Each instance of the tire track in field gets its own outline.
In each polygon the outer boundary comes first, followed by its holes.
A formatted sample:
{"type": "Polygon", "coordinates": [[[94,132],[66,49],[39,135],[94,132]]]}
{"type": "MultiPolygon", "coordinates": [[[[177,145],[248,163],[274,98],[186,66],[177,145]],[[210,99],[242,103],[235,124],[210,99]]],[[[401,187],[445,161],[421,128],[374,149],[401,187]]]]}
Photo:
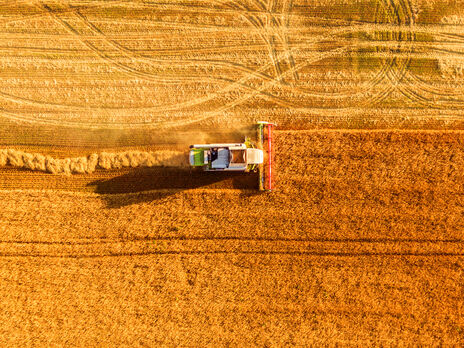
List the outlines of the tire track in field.
{"type": "MultiPolygon", "coordinates": [[[[250,99],[258,94],[259,92],[269,88],[279,83],[280,82],[276,80],[274,80],[264,84],[255,91],[249,94],[246,94],[238,98],[233,101],[228,103],[222,107],[213,111],[206,113],[202,116],[195,119],[192,119],[163,123],[163,126],[172,127],[188,124],[191,125],[208,119],[232,108],[237,105],[239,105],[250,99]]],[[[313,59],[297,64],[293,70],[298,71],[309,65],[326,58],[330,57],[334,57],[346,51],[346,47],[342,47],[331,51],[318,54],[313,59]]],[[[293,73],[292,68],[283,73],[283,76],[293,73]]],[[[291,107],[296,105],[293,103],[289,103],[284,106],[291,107]]],[[[313,110],[310,108],[300,107],[302,106],[298,104],[297,106],[302,109],[313,110]]]]}
{"type": "MultiPolygon", "coordinates": [[[[100,29],[93,24],[78,10],[74,14],[96,35],[106,42],[113,46],[118,51],[130,58],[138,59],[151,65],[155,62],[170,65],[174,62],[181,64],[184,66],[188,63],[195,65],[202,63],[230,68],[249,74],[249,76],[253,75],[258,78],[271,78],[271,76],[250,69],[243,65],[231,62],[216,60],[194,59],[184,59],[176,60],[170,59],[168,63],[166,60],[150,58],[139,54],[136,52],[127,48],[116,41],[108,38],[100,29]]],[[[202,79],[214,81],[229,81],[216,77],[212,77],[204,76],[202,79]]],[[[184,79],[181,77],[175,77],[172,81],[178,82],[184,79]]],[[[191,52],[195,52],[195,49],[191,49],[191,52]]]]}
{"type": "Polygon", "coordinates": [[[353,257],[383,257],[394,256],[398,257],[409,256],[438,257],[443,256],[464,256],[464,241],[443,242],[439,241],[429,242],[425,241],[415,242],[370,242],[322,241],[290,240],[269,240],[249,238],[226,238],[222,239],[212,238],[201,238],[159,239],[155,238],[146,240],[130,241],[125,240],[106,243],[58,243],[22,243],[0,242],[0,257],[58,257],[79,258],[102,257],[180,254],[242,254],[275,255],[320,256],[353,257]]]}
{"type": "MultiPolygon", "coordinates": [[[[7,20],[0,22],[0,24],[4,24],[7,25],[13,23],[28,21],[32,19],[34,19],[41,18],[47,16],[46,12],[41,11],[41,12],[36,14],[24,16],[21,16],[21,18],[7,20]]],[[[56,11],[60,13],[61,14],[65,14],[73,11],[75,10],[70,8],[68,9],[61,9],[56,11]]],[[[96,5],[94,6],[81,6],[81,8],[89,9],[96,8],[100,7],[100,5],[96,5]]]]}
{"type": "MultiPolygon", "coordinates": [[[[365,99],[362,104],[364,107],[374,104],[374,105],[384,100],[395,90],[398,83],[397,76],[401,76],[394,73],[395,70],[400,70],[402,75],[407,66],[403,64],[399,68],[396,58],[390,58],[385,61],[375,77],[369,80],[368,84],[363,91],[354,93],[340,93],[334,97],[341,98],[351,96],[358,96],[361,98],[365,99]],[[381,90],[374,95],[370,95],[373,88],[386,81],[390,82],[381,90]],[[367,93],[368,97],[365,97],[367,93]]],[[[380,1],[384,8],[384,11],[389,12],[393,11],[394,14],[396,11],[391,9],[392,3],[385,0],[380,1]]],[[[379,14],[378,10],[376,7],[375,23],[378,24],[379,14]]],[[[399,17],[396,21],[391,17],[391,23],[399,25],[399,17]]],[[[330,95],[326,95],[329,99],[330,95]]]]}
{"type": "MultiPolygon", "coordinates": [[[[261,1],[254,3],[257,5],[255,9],[242,10],[228,6],[231,2],[233,2],[240,6],[244,3],[237,0],[228,0],[224,1],[212,0],[202,0],[206,4],[203,6],[190,6],[185,4],[175,3],[141,3],[131,2],[129,8],[159,8],[164,10],[171,6],[175,10],[181,9],[182,12],[205,13],[210,14],[237,15],[235,14],[242,15],[267,16],[268,14],[265,3],[261,1]],[[211,2],[221,7],[211,7],[211,2]]],[[[370,23],[370,22],[359,20],[347,20],[339,18],[330,18],[312,17],[307,14],[289,13],[290,18],[313,19],[318,21],[322,21],[326,24],[345,25],[356,24],[370,23]]],[[[274,13],[273,15],[279,17],[284,18],[288,17],[286,13],[274,13]]],[[[117,3],[130,4],[127,2],[120,2],[112,1],[111,4],[117,3]]],[[[216,25],[207,25],[213,27],[219,27],[216,25]]],[[[108,2],[105,1],[102,3],[108,5],[108,2]]],[[[281,1],[289,1],[287,0],[278,0],[281,1]]]]}
{"type": "MultiPolygon", "coordinates": [[[[83,10],[102,9],[107,7],[111,7],[115,5],[127,5],[129,2],[123,1],[111,0],[113,1],[92,1],[92,5],[75,5],[67,9],[61,9],[54,11],[60,14],[65,14],[70,13],[78,9],[83,10]]],[[[21,14],[21,18],[9,19],[0,22],[0,25],[6,25],[14,23],[18,23],[35,19],[39,19],[44,17],[48,15],[47,12],[42,11],[39,13],[25,16],[21,14]]],[[[32,1],[32,6],[35,7],[36,5],[35,1],[32,1]]],[[[22,1],[25,2],[30,3],[30,1],[22,1]]],[[[132,7],[132,3],[130,7],[132,7]]]]}
{"type": "MultiPolygon", "coordinates": [[[[243,82],[266,71],[269,65],[269,64],[261,68],[246,75],[239,80],[234,82],[228,81],[229,85],[218,92],[201,98],[196,98],[190,101],[176,104],[168,107],[164,106],[156,107],[150,107],[151,111],[163,112],[177,110],[187,107],[191,107],[200,104],[213,100],[219,93],[226,93],[234,90],[238,87],[244,87],[253,91],[263,92],[263,90],[254,89],[243,82]]],[[[133,76],[157,82],[176,82],[177,77],[172,80],[163,80],[150,74],[144,73],[134,69],[124,64],[122,64],[107,56],[94,45],[87,40],[79,40],[100,57],[114,66],[127,73],[133,76]]],[[[72,27],[69,23],[54,15],[53,10],[41,2],[42,6],[67,30],[78,37],[80,37],[79,32],[72,27]]],[[[264,97],[269,97],[275,99],[272,101],[279,103],[285,102],[279,98],[268,93],[263,93],[264,97]]],[[[198,77],[187,78],[190,81],[197,81],[198,77]]]]}
{"type": "Polygon", "coordinates": [[[124,122],[94,122],[72,121],[68,121],[61,118],[55,118],[39,119],[34,116],[28,116],[9,111],[2,107],[0,107],[0,115],[8,119],[19,122],[25,122],[33,124],[37,124],[54,126],[77,127],[75,126],[84,127],[87,129],[101,129],[103,126],[106,129],[140,129],[155,125],[157,123],[151,122],[139,122],[131,121],[130,123],[124,122]]]}
{"type": "MultiPolygon", "coordinates": [[[[265,3],[259,1],[255,1],[259,10],[257,11],[235,0],[230,0],[229,7],[238,11],[243,10],[243,16],[258,32],[268,50],[270,58],[274,68],[275,76],[272,78],[284,83],[286,82],[281,79],[283,71],[281,64],[281,60],[287,60],[291,68],[294,69],[294,65],[290,60],[292,54],[288,46],[288,43],[285,38],[280,32],[282,29],[282,21],[276,20],[277,6],[277,1],[269,0],[265,3]],[[284,47],[284,54],[278,54],[276,47],[277,43],[276,38],[280,39],[284,47]],[[255,12],[266,17],[265,23],[259,16],[255,16],[255,12]],[[267,34],[260,34],[264,32],[267,34]]],[[[288,21],[290,8],[286,12],[286,8],[282,8],[279,15],[284,19],[284,23],[288,21]]],[[[213,1],[217,4],[219,2],[213,1]]],[[[294,70],[294,77],[296,73],[294,70]]]]}
{"type": "Polygon", "coordinates": [[[270,56],[271,62],[275,72],[275,78],[278,79],[281,74],[280,68],[273,45],[272,38],[268,37],[261,32],[267,31],[266,25],[263,22],[259,17],[252,14],[252,10],[244,4],[235,0],[230,0],[229,6],[234,9],[242,10],[244,13],[243,17],[258,31],[259,35],[262,39],[266,46],[270,56]]]}
{"type": "MultiPolygon", "coordinates": [[[[298,91],[307,96],[318,97],[322,97],[332,99],[345,98],[348,96],[357,96],[362,97],[369,92],[365,89],[370,89],[376,86],[385,79],[385,73],[391,66],[385,64],[377,74],[377,76],[367,82],[367,85],[363,85],[362,91],[350,93],[345,93],[339,92],[335,93],[325,92],[309,92],[300,87],[294,86],[287,88],[291,91],[298,91]]],[[[41,106],[62,109],[66,111],[88,111],[90,107],[75,105],[63,104],[38,101],[6,93],[0,91],[0,95],[6,99],[15,102],[19,102],[37,106],[41,106]]],[[[121,108],[121,107],[98,106],[99,109],[114,110],[135,110],[152,111],[157,107],[151,106],[133,106],[121,108]]],[[[271,100],[275,102],[277,97],[271,94],[264,92],[260,92],[264,98],[271,100]]],[[[255,90],[246,84],[241,84],[240,86],[249,90],[255,90]]],[[[269,77],[264,75],[260,77],[269,81],[273,80],[269,77]]],[[[409,72],[407,73],[413,78],[417,79],[417,77],[409,72]]],[[[229,82],[233,82],[232,80],[222,79],[222,81],[229,82]]],[[[45,51],[49,51],[51,49],[42,49],[45,51]]],[[[396,64],[394,60],[391,62],[396,64]]],[[[446,94],[442,94],[441,95],[446,96],[446,94]]],[[[457,96],[459,93],[455,93],[457,96]]],[[[281,99],[277,102],[282,101],[281,99]]]]}
{"type": "MultiPolygon", "coordinates": [[[[401,80],[406,82],[404,85],[399,87],[399,91],[407,98],[412,101],[416,102],[425,107],[436,108],[461,108],[464,102],[464,100],[443,101],[437,101],[433,96],[452,97],[459,95],[460,94],[452,91],[443,92],[443,89],[439,89],[429,84],[422,80],[415,74],[408,70],[405,74],[401,74],[401,80]],[[431,95],[432,97],[427,97],[427,94],[431,95]]],[[[408,24],[412,27],[415,22],[415,16],[413,6],[411,0],[401,0],[400,5],[405,13],[409,16],[410,21],[405,21],[404,24],[408,24]]],[[[398,21],[402,18],[397,8],[396,13],[398,21]]],[[[445,36],[446,38],[446,34],[433,32],[434,35],[445,36]]],[[[452,37],[456,38],[456,35],[450,34],[452,37]]],[[[393,3],[393,0],[388,0],[392,3],[393,3]]],[[[459,52],[453,52],[456,53],[463,53],[459,52]]],[[[448,50],[446,53],[450,53],[448,50]]]]}
{"type": "MultiPolygon", "coordinates": [[[[271,60],[274,64],[275,76],[282,84],[286,85],[288,83],[283,79],[281,77],[284,70],[281,63],[286,60],[286,64],[292,69],[296,68],[295,67],[293,56],[289,46],[288,36],[286,36],[290,16],[290,12],[292,8],[292,2],[286,5],[285,1],[279,6],[277,0],[267,0],[267,3],[259,2],[261,8],[267,20],[264,23],[258,16],[257,19],[258,24],[255,28],[260,28],[266,32],[266,37],[262,36],[263,40],[268,44],[268,48],[271,60]],[[278,54],[277,49],[277,42],[280,41],[284,49],[284,54],[278,54]],[[280,13],[280,19],[276,19],[280,13]],[[282,59],[278,58],[282,55],[282,59]]],[[[297,72],[293,70],[293,78],[298,77],[297,72]]],[[[254,12],[245,6],[246,11],[250,13],[254,12]]]]}
{"type": "Polygon", "coordinates": [[[161,236],[155,237],[141,237],[110,239],[89,238],[78,240],[61,240],[57,241],[37,240],[0,240],[0,244],[23,244],[66,245],[86,245],[103,244],[122,243],[145,242],[174,241],[229,241],[252,242],[285,242],[289,243],[296,242],[321,243],[349,243],[372,244],[378,243],[383,244],[411,243],[412,244],[449,244],[464,243],[464,239],[422,239],[400,238],[393,239],[389,238],[328,238],[324,239],[318,238],[311,239],[305,238],[262,237],[221,236],[212,237],[202,236],[194,236],[190,237],[178,236],[180,237],[169,236],[165,237],[161,236]]]}
{"type": "MultiPolygon", "coordinates": [[[[100,50],[89,40],[81,38],[81,34],[71,25],[56,14],[56,11],[51,8],[46,4],[40,1],[42,8],[59,24],[66,30],[79,39],[84,45],[98,56],[115,67],[131,76],[145,79],[150,81],[166,83],[178,83],[179,79],[178,77],[174,78],[162,77],[137,70],[116,61],[100,50]]],[[[196,81],[197,77],[182,77],[182,81],[196,81]]],[[[125,52],[127,58],[133,58],[131,55],[127,56],[127,52],[125,52]]],[[[104,40],[110,42],[113,40],[104,40]]],[[[75,14],[75,10],[71,13],[75,14]]],[[[121,53],[125,51],[120,50],[121,53]]]]}
{"type": "MultiPolygon", "coordinates": [[[[237,98],[230,102],[226,103],[221,107],[211,111],[205,112],[200,116],[190,118],[186,120],[185,119],[170,121],[163,121],[159,124],[151,122],[139,122],[141,123],[132,122],[131,124],[110,122],[106,123],[96,123],[76,121],[48,120],[43,119],[41,121],[34,117],[30,117],[16,114],[4,109],[0,109],[5,117],[12,119],[45,124],[72,126],[76,125],[96,128],[100,126],[119,128],[134,128],[142,126],[153,125],[163,128],[170,128],[181,125],[189,125],[197,123],[218,115],[227,110],[246,101],[280,82],[274,79],[263,84],[249,93],[244,93],[241,97],[237,98]]],[[[341,47],[331,51],[322,53],[315,53],[312,59],[300,63],[295,66],[294,70],[298,71],[307,66],[325,58],[337,56],[341,53],[346,51],[346,47],[341,47]]],[[[169,111],[176,110],[180,107],[184,107],[196,105],[200,103],[197,98],[196,100],[180,104],[171,108],[161,107],[159,111],[169,111]]],[[[225,88],[228,91],[232,91],[238,85],[247,81],[250,77],[243,77],[240,80],[225,88]]],[[[294,106],[294,102],[280,101],[283,106],[290,107],[294,106]]],[[[283,76],[293,73],[292,68],[283,73],[283,76]]],[[[258,70],[263,72],[271,63],[258,70]]],[[[212,96],[202,98],[211,100],[212,96]]]]}
{"type": "MultiPolygon", "coordinates": [[[[407,69],[407,64],[400,65],[396,61],[392,60],[392,64],[385,63],[379,71],[378,78],[375,78],[369,82],[371,86],[376,86],[387,79],[390,81],[388,86],[384,89],[379,94],[372,97],[368,95],[367,98],[370,98],[366,105],[371,101],[378,102],[383,100],[388,97],[398,83],[398,77],[401,83],[404,81],[404,75],[401,73],[393,73],[388,70],[392,69],[397,70],[402,70],[407,69]]],[[[248,96],[252,97],[258,95],[254,92],[258,91],[260,96],[266,99],[274,102],[278,105],[286,107],[291,107],[300,106],[295,104],[295,102],[278,97],[267,91],[265,89],[252,87],[247,85],[248,79],[246,74],[243,81],[228,81],[228,82],[237,84],[234,88],[236,89],[241,87],[249,90],[251,92],[245,95],[244,101],[248,100],[248,96]]],[[[396,16],[393,22],[400,23],[406,22],[404,18],[403,20],[401,13],[408,13],[408,5],[401,3],[397,5],[392,1],[388,1],[384,1],[385,6],[389,6],[394,8],[392,16],[396,16]]],[[[168,108],[165,106],[160,106],[160,109],[149,109],[152,111],[164,112],[177,110],[178,107],[188,107],[197,105],[204,101],[196,98],[191,104],[177,105],[173,108],[168,108]]],[[[267,83],[262,85],[270,88],[277,85],[273,82],[274,80],[265,74],[263,69],[259,69],[257,70],[251,70],[255,73],[263,75],[258,77],[261,79],[267,78],[267,83]]],[[[207,114],[205,119],[218,114],[228,109],[226,108],[213,110],[207,114]]],[[[404,89],[399,91],[406,96],[414,95],[414,93],[408,91],[408,87],[401,87],[404,89]]],[[[328,93],[325,97],[330,98],[341,98],[343,94],[341,93],[332,94],[328,93]]],[[[293,65],[290,70],[292,74],[298,74],[298,70],[296,64],[289,64],[293,65]]],[[[283,54],[280,55],[278,61],[287,59],[286,55],[289,50],[284,50],[283,54]]],[[[349,94],[351,96],[360,94],[359,95],[363,96],[367,94],[364,90],[349,94]]],[[[174,123],[164,125],[168,127],[186,122],[183,120],[181,121],[173,121],[174,123]]],[[[271,16],[270,18],[278,24],[282,22],[271,16]]],[[[239,104],[234,103],[232,104],[228,104],[231,108],[239,104]]],[[[199,122],[204,119],[197,119],[192,122],[199,122]]],[[[95,45],[93,45],[96,50],[103,54],[95,45]]],[[[287,74],[281,74],[281,77],[290,76],[287,74]]],[[[207,98],[211,97],[214,99],[217,95],[204,97],[207,98]]],[[[144,122],[143,125],[151,124],[155,124],[148,122],[144,122]]],[[[75,34],[81,36],[77,30],[75,34]]],[[[289,90],[293,91],[296,89],[290,88],[289,90]]],[[[287,88],[280,85],[278,86],[282,88],[287,88]]],[[[232,91],[233,89],[229,90],[226,90],[226,92],[232,91]]],[[[318,94],[316,91],[312,94],[318,94]]],[[[417,100],[417,98],[413,98],[412,100],[417,100]]],[[[259,6],[263,5],[262,1],[259,6]]],[[[81,19],[85,20],[85,16],[81,19]]],[[[320,94],[324,96],[324,92],[320,94]]],[[[278,5],[271,5],[274,7],[278,5]]]]}
{"type": "Polygon", "coordinates": [[[296,85],[292,86],[292,90],[299,91],[302,95],[310,97],[317,97],[329,99],[339,99],[351,97],[368,98],[365,104],[375,101],[376,97],[366,97],[366,94],[369,94],[372,89],[377,86],[381,83],[387,78],[386,73],[392,68],[395,62],[392,58],[388,64],[383,64],[374,77],[370,79],[362,86],[361,91],[329,92],[310,91],[303,87],[300,87],[296,85]]]}
{"type": "MultiPolygon", "coordinates": [[[[404,73],[407,69],[410,59],[405,63],[400,65],[394,57],[385,62],[379,70],[376,76],[369,80],[366,85],[364,85],[361,91],[345,92],[325,92],[307,91],[306,89],[292,85],[292,92],[296,91],[305,96],[314,97],[321,97],[331,99],[338,99],[350,97],[356,97],[365,99],[362,105],[369,105],[373,102],[377,103],[387,98],[398,83],[397,77],[402,80],[404,76],[404,73]],[[377,86],[386,80],[390,82],[384,89],[376,95],[370,96],[372,88],[377,86]],[[400,70],[400,74],[393,73],[393,70],[400,70]]],[[[392,20],[392,23],[397,23],[397,25],[401,25],[402,21],[399,13],[395,6],[384,1],[384,7],[389,6],[397,18],[392,20]]],[[[354,30],[353,28],[348,28],[348,32],[354,30]]]]}
{"type": "MultiPolygon", "coordinates": [[[[441,109],[450,108],[462,108],[464,100],[459,97],[463,96],[458,87],[452,88],[444,86],[439,88],[425,81],[415,74],[408,72],[407,76],[409,84],[408,85],[408,89],[415,97],[417,99],[422,101],[424,105],[434,108],[443,108],[441,109]],[[448,97],[454,99],[450,100],[436,99],[439,98],[444,98],[448,97]]],[[[431,49],[437,52],[443,52],[447,54],[451,53],[463,56],[464,52],[455,51],[434,47],[431,49]]],[[[438,32],[433,35],[447,38],[451,37],[456,39],[460,35],[443,33],[438,32]]]]}
{"type": "Polygon", "coordinates": [[[456,86],[452,88],[445,86],[436,87],[430,84],[418,76],[408,71],[406,76],[411,82],[415,86],[417,86],[426,92],[430,94],[445,97],[458,97],[463,95],[463,92],[458,88],[464,88],[464,86],[456,86]]]}
{"type": "MultiPolygon", "coordinates": [[[[185,64],[186,61],[195,64],[201,62],[215,65],[216,66],[224,66],[238,70],[246,74],[244,77],[248,79],[254,77],[267,81],[279,80],[282,74],[279,62],[280,59],[277,55],[275,48],[272,48],[275,59],[272,60],[272,64],[274,64],[280,72],[274,77],[273,77],[264,73],[265,69],[253,70],[236,63],[219,60],[201,60],[193,59],[195,60],[186,59],[179,60],[179,63],[185,64]]],[[[287,101],[272,94],[264,91],[260,91],[261,96],[266,99],[287,107],[288,105],[287,101]]],[[[133,51],[127,49],[123,46],[113,40],[106,40],[109,42],[117,49],[126,53],[133,58],[141,57],[140,55],[136,55],[133,51]]],[[[91,30],[98,35],[105,37],[105,34],[87,20],[80,12],[75,12],[91,30]]],[[[237,81],[225,78],[211,78],[211,80],[232,83],[236,83],[237,81]]],[[[252,91],[256,91],[256,89],[244,83],[240,83],[239,86],[252,91]]],[[[268,47],[272,43],[261,35],[264,41],[264,45],[268,47]]],[[[260,30],[262,28],[252,21],[249,22],[253,25],[257,25],[256,29],[260,30]]],[[[289,51],[282,55],[285,59],[285,55],[289,56],[289,51]]],[[[208,77],[202,77],[203,80],[208,80],[208,77]]],[[[152,63],[152,59],[151,59],[147,62],[152,63]]],[[[158,61],[165,63],[162,59],[158,61]]]]}
{"type": "Polygon", "coordinates": [[[407,91],[412,94],[415,99],[420,101],[425,106],[430,108],[447,109],[451,108],[460,109],[464,106],[464,100],[460,98],[463,92],[459,92],[459,89],[455,88],[456,92],[448,91],[444,88],[439,89],[428,84],[419,78],[414,74],[408,72],[407,77],[408,87],[407,91]],[[451,100],[436,99],[439,98],[454,98],[451,100]]]}
{"type": "MultiPolygon", "coordinates": [[[[284,0],[281,6],[279,6],[277,0],[269,0],[266,7],[268,12],[266,24],[266,29],[268,32],[269,38],[272,39],[271,43],[274,57],[277,57],[277,44],[276,40],[279,39],[283,46],[285,62],[292,70],[294,67],[294,63],[292,66],[293,58],[289,46],[288,37],[285,35],[288,28],[287,23],[288,25],[289,18],[288,13],[292,10],[287,5],[284,0]],[[278,11],[278,6],[282,15],[279,20],[275,15],[278,11]]],[[[276,62],[278,66],[280,75],[284,69],[280,60],[276,62]]],[[[289,83],[283,78],[280,83],[286,85],[289,83]]],[[[295,71],[291,77],[295,78],[298,74],[295,71]]]]}
{"type": "Polygon", "coordinates": [[[291,14],[293,7],[293,0],[283,0],[283,4],[282,6],[284,10],[284,20],[285,26],[282,34],[284,38],[283,40],[284,44],[284,48],[287,53],[287,58],[290,64],[290,66],[293,71],[293,77],[294,81],[300,80],[299,79],[298,73],[295,69],[295,61],[290,49],[290,42],[288,34],[289,29],[290,25],[291,14]]]}
{"type": "MultiPolygon", "coordinates": [[[[267,12],[266,20],[264,24],[264,28],[266,31],[271,50],[271,56],[276,68],[276,77],[283,85],[287,84],[286,80],[281,77],[284,70],[282,66],[282,59],[277,59],[278,54],[277,51],[277,40],[284,42],[283,38],[280,33],[281,27],[281,23],[275,19],[274,14],[277,9],[277,5],[276,1],[272,0],[267,0],[267,4],[264,5],[267,12]]],[[[284,51],[283,59],[288,60],[288,52],[284,51]]]]}
{"type": "MultiPolygon", "coordinates": [[[[87,26],[94,29],[94,33],[95,31],[103,35],[105,35],[99,31],[98,28],[96,28],[83,17],[82,14],[79,14],[80,17],[86,22],[87,26]]],[[[294,68],[294,64],[290,64],[293,65],[293,72],[296,73],[297,73],[294,68]]],[[[266,97],[270,97],[273,95],[266,94],[266,97]]],[[[114,45],[114,41],[112,40],[113,43],[114,45]]],[[[249,8],[248,11],[250,11],[249,8]]],[[[123,47],[118,47],[121,48],[123,47]]],[[[274,62],[275,64],[275,61],[274,62]]],[[[375,86],[375,83],[374,84],[375,86]]]]}
{"type": "MultiPolygon", "coordinates": [[[[219,110],[215,110],[202,117],[202,119],[198,120],[188,120],[193,123],[200,121],[210,117],[214,115],[238,104],[239,103],[234,103],[225,107],[219,110]]],[[[207,97],[202,100],[196,99],[189,103],[184,103],[181,105],[177,104],[175,109],[195,105],[204,101],[208,101],[212,97],[207,97]]],[[[255,91],[259,93],[263,92],[265,88],[260,88],[249,94],[245,94],[243,98],[239,99],[242,101],[246,100],[256,95],[255,91]]],[[[80,35],[71,27],[65,22],[61,20],[62,24],[69,29],[72,33],[76,35],[80,35]]],[[[92,45],[89,47],[94,50],[99,56],[103,55],[92,45]]],[[[185,121],[175,121],[168,126],[176,125],[180,122],[185,124],[185,121]]],[[[293,104],[286,102],[282,103],[281,100],[281,105],[289,107],[293,104]]],[[[293,73],[298,70],[296,66],[289,71],[293,73]]],[[[268,68],[268,64],[261,69],[257,70],[260,72],[268,68]]],[[[164,108],[157,111],[170,111],[164,107],[164,108]]],[[[246,76],[245,78],[241,78],[246,80],[250,77],[246,76]]],[[[269,86],[269,84],[264,84],[265,87],[269,86]]],[[[54,11],[51,11],[52,16],[54,11]]],[[[270,84],[274,86],[274,83],[270,84]]],[[[322,55],[322,60],[324,55],[322,55]]],[[[229,87],[228,89],[233,89],[229,87]]],[[[301,68],[302,66],[297,67],[301,68]]],[[[269,81],[273,82],[274,80],[269,81]]]]}
{"type": "MultiPolygon", "coordinates": [[[[392,57],[386,61],[381,70],[385,78],[378,83],[385,81],[389,82],[383,89],[363,102],[363,106],[367,106],[370,104],[377,104],[383,101],[389,97],[393,91],[398,90],[407,97],[408,93],[404,93],[400,86],[405,76],[411,61],[412,43],[413,36],[411,33],[411,40],[406,40],[409,44],[406,48],[408,57],[399,64],[396,57],[392,57]]],[[[400,0],[400,4],[398,7],[393,0],[379,0],[384,10],[389,16],[390,23],[395,24],[400,28],[404,24],[410,24],[410,31],[412,34],[412,26],[414,22],[412,18],[412,11],[408,11],[403,0],[400,0]],[[399,10],[400,7],[404,9],[401,13],[399,10]],[[402,18],[404,15],[405,19],[402,18]]],[[[398,34],[398,51],[403,49],[402,44],[404,41],[402,39],[401,32],[399,29],[398,34]]],[[[376,10],[376,24],[379,20],[380,15],[378,10],[376,10]]]]}
{"type": "Polygon", "coordinates": [[[16,258],[20,257],[25,258],[62,258],[81,259],[92,258],[115,257],[127,257],[181,255],[256,255],[271,256],[275,255],[282,256],[319,257],[334,257],[338,258],[353,257],[357,258],[362,257],[430,257],[434,258],[441,257],[460,257],[464,256],[464,253],[378,253],[331,253],[309,252],[303,251],[287,252],[241,251],[237,252],[221,251],[158,251],[156,252],[127,252],[104,254],[71,254],[67,255],[57,254],[24,254],[19,253],[15,254],[11,253],[6,253],[0,254],[0,257],[11,258],[16,258]]]}

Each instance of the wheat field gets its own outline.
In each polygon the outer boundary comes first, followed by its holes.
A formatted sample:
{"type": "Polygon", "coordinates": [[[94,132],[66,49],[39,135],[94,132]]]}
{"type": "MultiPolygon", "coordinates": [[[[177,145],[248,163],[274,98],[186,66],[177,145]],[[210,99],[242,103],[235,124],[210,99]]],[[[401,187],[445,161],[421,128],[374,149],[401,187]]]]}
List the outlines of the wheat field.
{"type": "Polygon", "coordinates": [[[464,110],[464,1],[386,0],[173,0],[168,2],[133,0],[0,0],[0,277],[0,344],[7,346],[292,346],[324,345],[387,346],[459,346],[464,344],[464,110]],[[190,170],[186,164],[188,147],[192,143],[237,142],[254,135],[253,124],[260,119],[275,122],[275,192],[259,194],[256,174],[204,173],[190,170]]]}

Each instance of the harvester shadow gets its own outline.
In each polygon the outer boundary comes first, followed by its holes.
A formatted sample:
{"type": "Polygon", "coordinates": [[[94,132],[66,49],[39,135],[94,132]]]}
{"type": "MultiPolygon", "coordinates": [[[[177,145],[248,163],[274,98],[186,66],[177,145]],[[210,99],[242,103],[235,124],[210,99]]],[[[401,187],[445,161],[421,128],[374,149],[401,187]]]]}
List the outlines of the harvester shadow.
{"type": "Polygon", "coordinates": [[[209,190],[232,189],[240,190],[246,192],[253,190],[257,190],[258,182],[258,175],[254,173],[220,172],[205,172],[201,170],[196,170],[188,168],[168,167],[153,167],[149,168],[135,168],[124,174],[107,179],[96,180],[86,185],[94,188],[94,192],[102,195],[102,197],[106,202],[108,208],[117,208],[140,203],[157,201],[182,191],[201,188],[209,190]]]}

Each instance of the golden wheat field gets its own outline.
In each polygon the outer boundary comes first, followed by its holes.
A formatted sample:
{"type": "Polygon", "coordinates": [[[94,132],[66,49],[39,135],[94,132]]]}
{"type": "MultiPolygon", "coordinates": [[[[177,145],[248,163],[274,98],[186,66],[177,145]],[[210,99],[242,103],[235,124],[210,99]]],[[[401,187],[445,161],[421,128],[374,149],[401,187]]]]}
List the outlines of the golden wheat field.
{"type": "Polygon", "coordinates": [[[464,337],[464,0],[385,0],[111,0],[0,0],[0,342],[2,346],[336,346],[462,346],[464,337]],[[259,193],[257,174],[204,173],[190,170],[187,160],[188,144],[237,141],[254,134],[253,124],[260,120],[276,122],[274,149],[275,191],[259,193]]]}

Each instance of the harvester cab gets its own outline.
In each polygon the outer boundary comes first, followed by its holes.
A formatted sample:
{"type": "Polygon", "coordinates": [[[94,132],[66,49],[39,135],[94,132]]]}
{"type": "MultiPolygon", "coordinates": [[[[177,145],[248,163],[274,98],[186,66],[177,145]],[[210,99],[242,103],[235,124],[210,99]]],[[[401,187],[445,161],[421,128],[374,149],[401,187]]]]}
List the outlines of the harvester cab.
{"type": "Polygon", "coordinates": [[[257,127],[257,136],[258,140],[256,144],[246,137],[244,143],[224,143],[202,144],[195,144],[190,146],[189,157],[189,162],[192,167],[200,167],[205,171],[227,171],[250,172],[259,172],[259,188],[262,192],[263,190],[272,191],[272,127],[275,125],[267,122],[258,122],[257,127]],[[263,163],[266,151],[267,163],[263,163]],[[267,146],[264,145],[267,141],[267,146]]]}

